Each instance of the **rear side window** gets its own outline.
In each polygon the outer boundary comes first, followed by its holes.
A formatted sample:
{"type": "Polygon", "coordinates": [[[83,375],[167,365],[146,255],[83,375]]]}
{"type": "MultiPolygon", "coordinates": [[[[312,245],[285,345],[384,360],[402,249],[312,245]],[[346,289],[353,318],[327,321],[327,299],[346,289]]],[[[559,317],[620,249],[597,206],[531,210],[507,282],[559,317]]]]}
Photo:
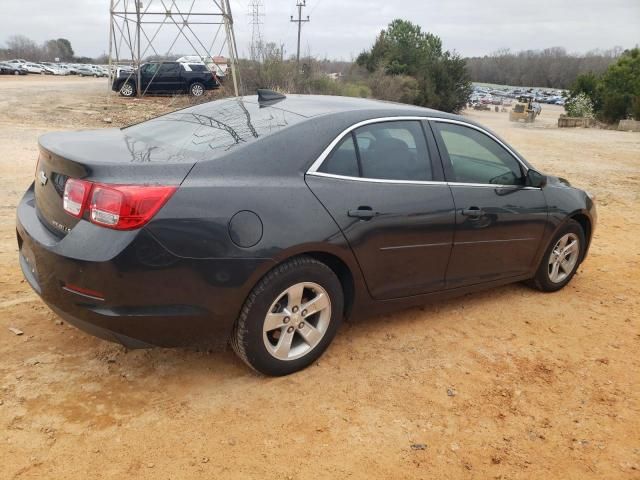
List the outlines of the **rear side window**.
{"type": "Polygon", "coordinates": [[[355,130],[343,139],[319,168],[320,172],[337,175],[386,180],[425,181],[433,180],[433,172],[425,137],[420,121],[391,121],[377,123],[361,127],[355,130]]]}
{"type": "Polygon", "coordinates": [[[162,64],[159,73],[165,75],[169,74],[177,74],[179,71],[179,65],[177,64],[162,64]]]}
{"type": "Polygon", "coordinates": [[[349,134],[342,140],[327,159],[323,163],[319,169],[320,172],[343,176],[359,177],[359,169],[356,148],[353,135],[349,134]]]}
{"type": "Polygon", "coordinates": [[[191,71],[198,72],[205,72],[209,69],[205,66],[207,65],[199,64],[189,64],[189,67],[191,71]]]}
{"type": "Polygon", "coordinates": [[[358,128],[355,132],[361,164],[362,177],[374,179],[429,181],[433,179],[432,170],[425,137],[420,122],[416,121],[396,121],[372,124],[358,128]]]}

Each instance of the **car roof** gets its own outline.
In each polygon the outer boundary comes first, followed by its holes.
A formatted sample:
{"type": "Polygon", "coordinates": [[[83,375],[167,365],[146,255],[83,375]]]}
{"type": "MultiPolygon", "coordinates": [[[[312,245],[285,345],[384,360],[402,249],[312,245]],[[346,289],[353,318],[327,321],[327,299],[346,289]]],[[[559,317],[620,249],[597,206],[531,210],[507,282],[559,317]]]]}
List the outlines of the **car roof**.
{"type": "MultiPolygon", "coordinates": [[[[308,118],[324,115],[359,112],[363,114],[369,111],[378,116],[416,116],[460,119],[460,117],[440,111],[422,107],[386,101],[354,97],[331,96],[325,95],[309,95],[287,94],[285,99],[263,103],[266,107],[287,111],[308,118]]],[[[244,102],[259,103],[257,95],[241,97],[244,102]]]]}

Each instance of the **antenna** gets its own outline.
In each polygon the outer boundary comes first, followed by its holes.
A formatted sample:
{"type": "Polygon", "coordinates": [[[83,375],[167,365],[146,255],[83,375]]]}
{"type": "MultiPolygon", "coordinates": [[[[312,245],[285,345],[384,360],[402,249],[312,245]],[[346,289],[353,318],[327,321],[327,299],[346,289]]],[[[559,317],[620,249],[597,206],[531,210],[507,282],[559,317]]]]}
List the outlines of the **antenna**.
{"type": "Polygon", "coordinates": [[[113,67],[128,65],[134,69],[130,76],[135,77],[137,95],[142,96],[147,92],[142,89],[140,67],[147,57],[153,55],[161,59],[165,59],[173,54],[173,48],[187,48],[191,55],[198,57],[215,72],[219,70],[220,57],[226,49],[228,57],[228,64],[233,80],[235,95],[239,95],[241,84],[237,61],[238,57],[231,9],[228,0],[173,0],[169,2],[162,0],[110,0],[109,67],[110,75],[109,88],[116,77],[113,67]],[[165,52],[161,46],[168,46],[165,52]],[[175,47],[179,40],[181,46],[175,47]]]}

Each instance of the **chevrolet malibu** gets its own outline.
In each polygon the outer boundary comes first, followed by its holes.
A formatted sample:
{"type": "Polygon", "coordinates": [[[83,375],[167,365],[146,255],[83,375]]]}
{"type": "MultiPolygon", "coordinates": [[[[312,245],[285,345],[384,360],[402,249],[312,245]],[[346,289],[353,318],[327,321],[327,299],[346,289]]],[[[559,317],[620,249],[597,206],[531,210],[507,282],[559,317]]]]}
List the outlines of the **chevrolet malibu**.
{"type": "Polygon", "coordinates": [[[35,180],[16,209],[19,261],[26,279],[53,311],[80,329],[131,348],[158,346],[231,346],[247,365],[267,375],[283,375],[302,369],[318,358],[331,342],[343,320],[382,312],[522,280],[544,293],[560,290],[571,280],[588,251],[596,221],[594,201],[588,193],[573,187],[565,180],[538,172],[513,148],[489,130],[465,118],[428,109],[363,99],[315,96],[284,96],[261,90],[257,96],[219,100],[178,111],[122,129],[53,133],[42,136],[35,180]]]}

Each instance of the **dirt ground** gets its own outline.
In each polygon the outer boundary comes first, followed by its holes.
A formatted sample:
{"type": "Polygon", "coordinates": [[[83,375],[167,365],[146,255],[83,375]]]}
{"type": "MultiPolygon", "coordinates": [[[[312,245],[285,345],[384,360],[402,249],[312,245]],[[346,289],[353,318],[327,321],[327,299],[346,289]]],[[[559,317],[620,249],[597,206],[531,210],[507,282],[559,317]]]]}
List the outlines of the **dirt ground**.
{"type": "Polygon", "coordinates": [[[541,294],[518,284],[344,326],[318,364],[287,378],[263,378],[249,371],[231,351],[215,353],[168,350],[129,351],[85,334],[57,319],[21,279],[14,226],[15,206],[34,176],[37,137],[46,131],[77,128],[114,126],[181,105],[184,99],[106,100],[106,80],[30,76],[26,78],[0,77],[0,478],[140,478],[144,479],[219,478],[292,479],[317,478],[640,479],[640,202],[640,134],[592,129],[557,129],[554,124],[561,108],[546,106],[534,125],[510,124],[506,113],[472,111],[466,114],[498,132],[541,170],[566,177],[597,195],[600,218],[590,255],[569,287],[555,294],[541,294]],[[18,328],[25,333],[18,337],[8,327],[18,328]]]}

